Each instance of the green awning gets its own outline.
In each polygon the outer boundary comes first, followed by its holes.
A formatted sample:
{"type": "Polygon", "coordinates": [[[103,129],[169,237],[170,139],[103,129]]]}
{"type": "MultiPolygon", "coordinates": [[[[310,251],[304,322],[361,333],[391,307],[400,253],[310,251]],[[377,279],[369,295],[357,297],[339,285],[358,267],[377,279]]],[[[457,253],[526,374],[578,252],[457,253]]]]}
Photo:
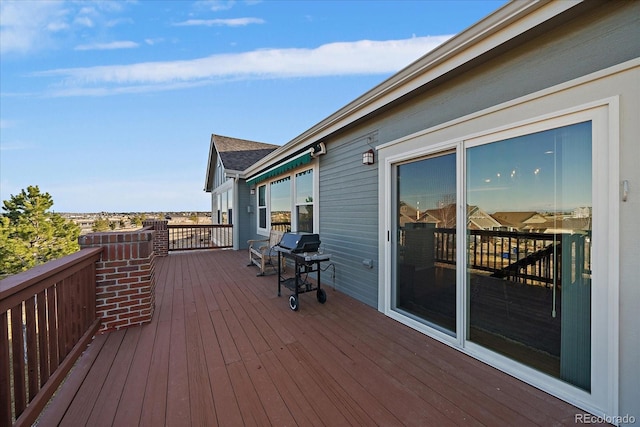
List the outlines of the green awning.
{"type": "Polygon", "coordinates": [[[310,153],[305,153],[304,155],[291,159],[266,171],[247,179],[247,184],[251,186],[268,179],[282,174],[287,171],[291,170],[308,163],[313,159],[310,153]]]}

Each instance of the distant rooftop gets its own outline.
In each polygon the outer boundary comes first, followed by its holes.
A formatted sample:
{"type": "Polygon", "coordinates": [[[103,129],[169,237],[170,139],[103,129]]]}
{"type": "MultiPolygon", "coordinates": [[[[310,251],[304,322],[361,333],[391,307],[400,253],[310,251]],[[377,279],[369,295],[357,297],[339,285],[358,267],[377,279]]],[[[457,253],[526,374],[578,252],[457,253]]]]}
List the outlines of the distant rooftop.
{"type": "Polygon", "coordinates": [[[267,155],[279,147],[277,145],[223,136],[213,134],[212,141],[216,148],[225,169],[230,170],[242,171],[267,155]]]}

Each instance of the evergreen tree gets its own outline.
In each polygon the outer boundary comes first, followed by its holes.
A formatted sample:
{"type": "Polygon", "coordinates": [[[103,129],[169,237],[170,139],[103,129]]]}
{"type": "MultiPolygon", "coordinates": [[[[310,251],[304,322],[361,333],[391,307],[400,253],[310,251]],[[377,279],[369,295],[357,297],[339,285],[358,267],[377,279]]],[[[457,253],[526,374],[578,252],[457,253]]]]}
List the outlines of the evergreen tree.
{"type": "Polygon", "coordinates": [[[80,234],[79,226],[58,214],[48,211],[53,205],[52,197],[47,193],[41,193],[38,186],[30,186],[16,195],[11,195],[10,199],[3,201],[3,212],[0,216],[0,277],[26,270],[44,262],[61,257],[79,250],[78,238],[80,234]]]}
{"type": "Polygon", "coordinates": [[[92,231],[97,232],[102,232],[110,230],[110,225],[111,225],[110,221],[106,218],[100,217],[102,218],[97,218],[94,222],[92,227],[92,231]]]}

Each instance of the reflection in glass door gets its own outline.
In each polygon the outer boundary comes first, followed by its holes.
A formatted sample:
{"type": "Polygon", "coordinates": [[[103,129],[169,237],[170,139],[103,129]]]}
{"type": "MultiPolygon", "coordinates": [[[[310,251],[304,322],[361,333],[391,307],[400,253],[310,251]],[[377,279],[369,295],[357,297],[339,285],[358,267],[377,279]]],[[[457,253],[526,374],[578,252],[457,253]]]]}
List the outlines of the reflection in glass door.
{"type": "Polygon", "coordinates": [[[395,229],[397,238],[394,247],[394,278],[392,288],[392,309],[429,325],[451,336],[456,336],[456,153],[450,152],[401,164],[396,167],[395,212],[395,229]]]}
{"type": "Polygon", "coordinates": [[[588,391],[591,387],[591,272],[592,172],[591,121],[576,124],[473,147],[467,150],[466,166],[468,215],[467,242],[468,339],[494,351],[588,391]]]}

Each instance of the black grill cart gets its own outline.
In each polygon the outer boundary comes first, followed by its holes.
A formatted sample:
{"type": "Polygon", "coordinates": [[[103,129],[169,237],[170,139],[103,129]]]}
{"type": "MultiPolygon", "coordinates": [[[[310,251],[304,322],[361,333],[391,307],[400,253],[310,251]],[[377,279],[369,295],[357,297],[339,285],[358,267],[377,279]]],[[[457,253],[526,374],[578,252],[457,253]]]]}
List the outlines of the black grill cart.
{"type": "Polygon", "coordinates": [[[324,261],[330,260],[330,254],[326,254],[318,252],[320,241],[317,234],[305,233],[285,233],[280,243],[273,248],[278,252],[278,296],[281,296],[281,289],[283,285],[294,293],[289,296],[289,306],[292,310],[297,311],[299,307],[299,294],[314,291],[316,291],[316,297],[319,302],[323,304],[326,302],[326,293],[321,287],[320,275],[321,271],[320,263],[324,261]],[[294,261],[293,277],[284,277],[282,269],[282,258],[294,261]],[[308,279],[308,275],[315,272],[317,274],[315,286],[308,279]]]}

